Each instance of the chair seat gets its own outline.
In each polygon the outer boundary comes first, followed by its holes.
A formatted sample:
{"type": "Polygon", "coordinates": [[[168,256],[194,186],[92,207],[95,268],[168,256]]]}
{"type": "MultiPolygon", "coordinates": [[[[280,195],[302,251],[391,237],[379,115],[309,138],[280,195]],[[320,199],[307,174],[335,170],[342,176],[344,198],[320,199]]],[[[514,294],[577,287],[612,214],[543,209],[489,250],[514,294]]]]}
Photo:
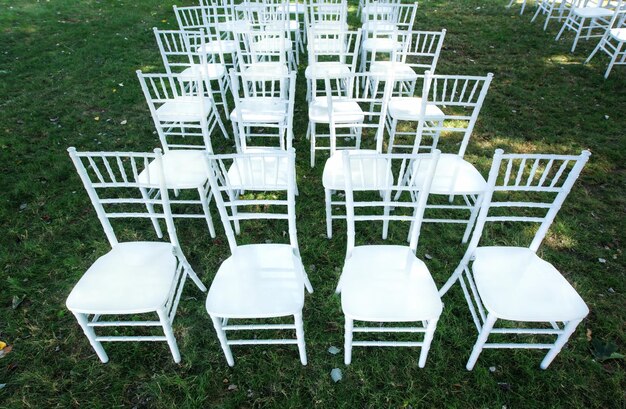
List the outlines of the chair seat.
{"type": "MultiPolygon", "coordinates": [[[[486,182],[484,178],[472,164],[455,154],[440,154],[431,185],[430,194],[439,194],[443,195],[458,194],[481,194],[486,188],[486,182]]],[[[423,183],[430,163],[430,159],[425,159],[419,163],[421,164],[415,179],[417,184],[423,183]]]]}
{"type": "Polygon", "coordinates": [[[67,299],[66,304],[70,311],[89,314],[93,313],[104,314],[126,314],[152,312],[164,306],[170,292],[175,276],[177,262],[172,244],[157,242],[127,242],[117,244],[106,254],[96,260],[74,287],[67,299]]]}
{"type": "Polygon", "coordinates": [[[573,10],[573,14],[580,17],[585,18],[590,18],[609,17],[613,15],[613,11],[602,7],[583,7],[581,8],[576,8],[573,10]]]}
{"type": "Polygon", "coordinates": [[[305,14],[306,10],[306,5],[301,3],[294,2],[290,2],[288,6],[288,10],[290,14],[291,13],[305,14]]]}
{"type": "Polygon", "coordinates": [[[530,248],[510,247],[478,247],[475,252],[475,258],[472,268],[476,285],[482,301],[488,311],[503,319],[519,321],[537,322],[554,321],[566,321],[583,318],[589,313],[589,309],[576,291],[554,266],[540,258],[530,248]]]}
{"type": "Polygon", "coordinates": [[[389,52],[398,51],[402,49],[402,44],[394,39],[388,38],[369,38],[363,41],[362,48],[367,51],[385,52],[389,52]]]}
{"type": "Polygon", "coordinates": [[[617,40],[621,42],[626,42],[626,28],[615,28],[610,30],[610,35],[617,40]]]}
{"type": "Polygon", "coordinates": [[[329,77],[330,78],[342,78],[351,72],[350,68],[347,64],[339,62],[318,62],[313,65],[307,66],[305,73],[305,77],[308,79],[329,77]]]}
{"type": "MultiPolygon", "coordinates": [[[[364,121],[364,115],[362,110],[357,102],[348,100],[342,100],[334,99],[332,103],[333,114],[335,123],[359,123],[364,121]]],[[[319,123],[329,123],[329,111],[327,97],[315,97],[309,106],[309,119],[314,122],[319,123]]]]}
{"type": "Polygon", "coordinates": [[[286,64],[281,62],[256,62],[246,67],[243,71],[242,76],[246,76],[249,78],[251,77],[270,80],[283,77],[288,75],[289,70],[286,64]]]}
{"type": "Polygon", "coordinates": [[[231,112],[230,117],[231,121],[236,122],[242,120],[245,122],[270,123],[278,123],[286,120],[287,112],[287,102],[279,98],[269,97],[252,97],[240,99],[240,110],[235,109],[231,112]],[[240,114],[242,118],[240,120],[240,114]]]}
{"type": "Polygon", "coordinates": [[[350,258],[346,260],[340,281],[341,301],[344,314],[349,317],[363,321],[405,322],[426,320],[439,317],[442,311],[442,304],[435,284],[426,265],[413,254],[409,247],[392,245],[369,245],[355,247],[350,258]]]}
{"type": "Polygon", "coordinates": [[[309,24],[313,30],[321,32],[330,30],[332,31],[336,30],[337,31],[345,31],[349,29],[347,22],[329,21],[319,21],[309,24]]]}
{"type": "MultiPolygon", "coordinates": [[[[212,64],[206,64],[207,70],[207,75],[209,79],[220,79],[224,77],[226,73],[226,67],[222,64],[210,63],[212,64]]],[[[180,74],[183,80],[195,80],[198,76],[199,72],[201,74],[201,65],[194,65],[184,70],[181,74],[180,74]]]]}
{"type": "MultiPolygon", "coordinates": [[[[389,102],[388,107],[388,113],[393,119],[409,121],[419,121],[421,112],[422,98],[416,97],[392,97],[389,102]]],[[[434,121],[443,119],[445,115],[441,109],[435,105],[431,104],[427,104],[426,109],[426,118],[434,121]]]]}
{"type": "MultiPolygon", "coordinates": [[[[283,190],[287,189],[288,183],[289,162],[287,157],[282,157],[278,159],[275,157],[264,157],[254,161],[235,159],[228,171],[228,178],[231,186],[242,186],[246,190],[255,190],[262,186],[262,190],[266,191],[273,190],[283,190]]],[[[258,148],[254,147],[246,149],[245,153],[250,153],[262,151],[267,151],[275,148],[258,148]]]]}
{"type": "MultiPolygon", "coordinates": [[[[381,158],[376,159],[372,158],[371,163],[367,161],[360,162],[368,165],[365,169],[357,166],[351,167],[352,173],[352,184],[354,190],[383,188],[393,184],[393,174],[388,171],[388,163],[385,159],[381,158]]],[[[325,189],[336,190],[345,190],[345,181],[344,164],[342,150],[332,155],[326,162],[324,168],[322,181],[325,189]]],[[[376,150],[348,149],[349,155],[356,154],[360,155],[365,154],[376,154],[376,150]]]]}
{"type": "Polygon", "coordinates": [[[236,32],[247,31],[251,29],[251,23],[246,20],[238,20],[234,21],[228,21],[218,22],[216,26],[220,32],[236,32]]]}
{"type": "Polygon", "coordinates": [[[262,54],[265,53],[277,53],[281,51],[283,46],[285,51],[291,51],[292,47],[292,41],[288,38],[284,38],[283,41],[284,45],[281,46],[279,39],[269,38],[265,38],[251,44],[251,51],[262,54]]]}
{"type": "Polygon", "coordinates": [[[416,81],[418,77],[414,70],[408,64],[400,62],[382,61],[376,61],[371,64],[369,70],[372,77],[379,79],[389,74],[393,73],[395,81],[416,81]]]}
{"type": "MultiPolygon", "coordinates": [[[[204,165],[206,150],[180,149],[182,150],[170,150],[162,157],[163,171],[166,179],[165,183],[168,189],[184,189],[197,188],[203,186],[207,180],[206,170],[204,165]]],[[[139,174],[138,181],[142,183],[158,184],[160,180],[157,164],[153,160],[146,169],[139,174]]]]}
{"type": "Polygon", "coordinates": [[[347,54],[347,45],[343,39],[339,38],[316,38],[312,46],[314,50],[315,54],[321,55],[330,54],[347,54]]]}
{"type": "Polygon", "coordinates": [[[160,121],[170,121],[174,122],[183,121],[192,121],[197,122],[207,117],[211,111],[211,102],[209,98],[193,97],[180,97],[168,101],[156,109],[156,115],[160,121]],[[202,103],[202,99],[204,99],[204,104],[202,103]]]}
{"type": "Polygon", "coordinates": [[[275,31],[282,30],[287,26],[288,31],[298,31],[300,27],[299,22],[295,20],[290,20],[287,22],[276,22],[268,23],[265,27],[266,30],[271,31],[275,31]]]}
{"type": "Polygon", "coordinates": [[[205,44],[204,47],[197,47],[196,51],[197,53],[212,54],[216,54],[221,52],[229,54],[233,53],[237,51],[237,42],[234,40],[215,40],[205,44]]]}
{"type": "Polygon", "coordinates": [[[396,33],[400,31],[397,25],[391,22],[385,21],[371,21],[363,23],[362,29],[364,33],[370,32],[385,33],[396,33]]]}
{"type": "Polygon", "coordinates": [[[282,244],[255,244],[251,245],[238,246],[230,257],[224,261],[218,270],[209,290],[206,305],[207,312],[214,316],[230,318],[265,318],[292,315],[301,311],[304,303],[304,294],[303,267],[300,258],[294,254],[293,249],[290,245],[282,244]]]}

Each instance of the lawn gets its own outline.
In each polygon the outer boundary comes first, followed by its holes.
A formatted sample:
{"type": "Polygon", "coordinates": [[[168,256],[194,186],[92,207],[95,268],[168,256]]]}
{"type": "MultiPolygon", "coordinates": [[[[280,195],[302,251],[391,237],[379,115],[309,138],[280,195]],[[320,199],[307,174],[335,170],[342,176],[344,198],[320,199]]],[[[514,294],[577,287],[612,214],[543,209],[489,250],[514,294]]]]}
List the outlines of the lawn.
{"type": "MultiPolygon", "coordinates": [[[[626,407],[624,359],[601,360],[607,346],[626,354],[626,270],[624,266],[626,187],[626,67],[617,66],[607,81],[602,76],[609,58],[599,55],[588,65],[581,65],[596,43],[581,41],[574,55],[569,53],[573,34],[554,41],[560,25],[553,21],[544,33],[541,20],[531,25],[532,6],[520,17],[519,8],[505,9],[507,0],[423,0],[415,23],[418,29],[448,30],[437,71],[443,74],[495,75],[466,156],[486,175],[495,148],[511,152],[576,153],[588,148],[593,154],[540,249],[542,257],[555,264],[586,301],[591,311],[548,370],[539,370],[542,352],[530,350],[485,350],[472,373],[464,368],[477,334],[459,286],[455,286],[444,298],[445,305],[425,368],[417,368],[419,349],[355,348],[351,366],[343,366],[343,356],[328,353],[329,346],[343,347],[343,317],[335,288],[345,251],[345,223],[336,222],[333,240],[326,239],[321,176],[325,155],[319,155],[315,169],[308,165],[307,117],[304,91],[297,96],[294,132],[300,194],[297,198],[298,230],[302,258],[316,292],[305,299],[304,317],[309,365],[301,367],[295,346],[234,347],[235,368],[228,368],[204,306],[204,296],[192,284],[186,287],[174,326],[183,362],[175,365],[165,343],[105,343],[111,362],[101,364],[64,302],[72,287],[89,265],[109,248],[106,238],[65,149],[71,145],[80,150],[150,151],[159,144],[134,70],[163,71],[151,27],[177,28],[171,5],[191,5],[191,0],[48,0],[0,0],[0,231],[0,339],[14,347],[0,362],[0,408],[33,407],[332,407],[626,407]],[[343,380],[334,384],[329,373],[335,367],[343,370],[343,380]]],[[[463,256],[462,227],[429,223],[423,227],[418,252],[441,287],[463,256]]],[[[211,239],[203,220],[176,221],[183,250],[207,287],[229,250],[220,225],[216,239],[211,239]]],[[[514,243],[524,231],[513,230],[492,239],[499,243],[514,243]]],[[[232,151],[232,142],[215,137],[216,151],[232,151]]],[[[242,238],[249,241],[265,235],[244,228],[242,238]]],[[[298,90],[304,90],[303,65],[299,71],[298,90]]]]}

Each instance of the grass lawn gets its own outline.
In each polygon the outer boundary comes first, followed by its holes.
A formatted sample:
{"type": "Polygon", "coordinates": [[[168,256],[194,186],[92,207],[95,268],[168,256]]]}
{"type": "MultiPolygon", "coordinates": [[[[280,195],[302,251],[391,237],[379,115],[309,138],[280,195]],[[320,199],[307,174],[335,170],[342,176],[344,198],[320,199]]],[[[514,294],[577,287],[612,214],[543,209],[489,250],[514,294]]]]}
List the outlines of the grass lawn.
{"type": "MultiPolygon", "coordinates": [[[[0,0],[0,268],[0,339],[14,346],[11,353],[0,359],[0,408],[86,407],[372,407],[626,407],[624,359],[598,360],[599,344],[610,344],[626,354],[626,271],[624,267],[626,184],[626,67],[617,66],[607,81],[602,76],[609,58],[599,54],[588,66],[581,65],[596,43],[581,41],[574,55],[568,52],[574,35],[553,41],[560,26],[555,20],[542,32],[542,19],[530,25],[533,7],[520,17],[519,8],[505,9],[506,0],[422,0],[416,21],[417,29],[448,29],[437,72],[444,74],[495,74],[466,156],[486,175],[495,148],[511,152],[576,153],[588,148],[593,154],[540,250],[543,257],[556,265],[588,303],[591,312],[547,371],[538,369],[544,353],[531,350],[486,350],[471,373],[464,366],[477,335],[460,288],[456,285],[444,298],[445,305],[425,369],[417,368],[419,349],[355,348],[351,366],[343,366],[343,355],[326,352],[331,345],[343,348],[343,320],[339,297],[333,294],[345,253],[345,223],[336,222],[333,240],[326,239],[321,176],[325,154],[319,154],[315,169],[309,166],[303,65],[299,71],[295,126],[298,185],[298,230],[302,257],[316,292],[306,297],[304,315],[309,366],[300,366],[295,346],[234,347],[235,368],[228,368],[204,306],[204,296],[188,282],[174,325],[183,363],[175,364],[165,343],[105,343],[111,362],[101,364],[64,302],[68,293],[89,265],[109,248],[107,240],[65,149],[70,145],[82,150],[148,151],[160,145],[134,70],[163,72],[152,28],[177,28],[172,5],[192,5],[192,0],[18,0],[0,0]],[[335,366],[343,370],[343,381],[334,384],[329,374],[335,366]]],[[[217,239],[211,239],[203,220],[176,220],[183,250],[207,287],[229,248],[219,225],[217,239]]],[[[444,283],[463,255],[462,226],[430,224],[424,225],[417,254],[433,256],[427,263],[439,287],[444,283]]],[[[528,231],[501,229],[512,234],[492,237],[496,243],[514,243],[528,231]]],[[[216,151],[232,151],[231,142],[215,137],[216,151]]],[[[243,240],[266,236],[244,227],[243,240]]],[[[369,227],[372,238],[378,234],[378,227],[369,227]]],[[[402,243],[402,234],[389,242],[402,243]]]]}

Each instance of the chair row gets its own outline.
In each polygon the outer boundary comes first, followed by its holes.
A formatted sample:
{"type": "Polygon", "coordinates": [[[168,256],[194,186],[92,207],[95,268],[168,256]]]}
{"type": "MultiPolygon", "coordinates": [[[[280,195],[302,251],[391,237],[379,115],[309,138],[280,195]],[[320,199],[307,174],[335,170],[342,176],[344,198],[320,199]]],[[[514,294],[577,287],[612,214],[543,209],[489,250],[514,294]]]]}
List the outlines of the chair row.
{"type": "MultiPolygon", "coordinates": [[[[539,15],[545,15],[544,32],[550,20],[554,19],[564,22],[555,39],[559,40],[566,30],[573,31],[575,35],[571,49],[574,53],[580,37],[584,37],[587,41],[591,38],[599,38],[599,42],[584,63],[588,63],[599,51],[606,53],[610,58],[604,77],[608,77],[614,65],[626,65],[626,49],[624,45],[626,41],[626,4],[621,0],[539,0],[537,4],[537,9],[530,22],[534,22],[539,15]]],[[[525,1],[524,0],[520,14],[524,12],[525,1]]],[[[515,0],[511,0],[510,7],[515,0]]]]}
{"type": "MultiPolygon", "coordinates": [[[[506,154],[496,150],[474,233],[462,261],[439,291],[425,263],[416,256],[423,215],[440,154],[437,149],[429,153],[392,154],[342,151],[344,165],[347,218],[347,240],[346,257],[337,287],[345,319],[345,364],[350,364],[352,346],[398,346],[421,347],[419,366],[423,368],[443,306],[440,298],[459,280],[479,333],[466,368],[471,370],[483,348],[518,348],[549,349],[540,366],[545,370],[589,311],[583,300],[556,268],[535,253],[590,155],[586,150],[579,155],[506,154]],[[529,247],[479,246],[487,224],[496,224],[509,230],[512,222],[534,223],[539,226],[529,247]],[[382,239],[408,237],[408,245],[370,244],[358,244],[357,224],[362,221],[371,230],[374,223],[382,224],[382,239]],[[506,335],[518,334],[557,338],[552,343],[486,343],[491,334],[506,335]],[[421,341],[390,341],[362,340],[359,334],[380,332],[421,334],[421,341]],[[511,327],[510,322],[534,322],[537,328],[511,327]],[[507,323],[503,329],[494,327],[499,320],[507,323]]],[[[187,276],[203,291],[207,291],[181,251],[172,216],[168,188],[165,183],[164,157],[157,148],[154,153],[84,152],[68,149],[112,248],[95,261],[71,291],[67,303],[102,362],[109,361],[101,342],[116,341],[167,341],[175,361],[181,361],[172,325],[187,276]],[[158,236],[163,237],[159,221],[164,220],[170,241],[122,241],[110,223],[121,218],[150,220],[158,236]],[[163,335],[101,335],[109,327],[161,327],[163,335]]],[[[299,253],[295,209],[295,153],[293,149],[237,154],[203,155],[205,170],[224,228],[231,254],[217,270],[208,292],[206,307],[229,365],[234,365],[231,345],[297,344],[302,365],[307,363],[303,324],[304,290],[313,291],[299,253]],[[240,245],[236,240],[240,225],[246,223],[257,232],[263,220],[275,227],[278,222],[287,223],[287,244],[278,244],[281,229],[266,229],[270,243],[240,245]],[[230,339],[226,333],[264,330],[295,331],[295,338],[263,339],[254,338],[230,339]],[[261,323],[249,324],[250,319],[259,319],[261,323]]]]}

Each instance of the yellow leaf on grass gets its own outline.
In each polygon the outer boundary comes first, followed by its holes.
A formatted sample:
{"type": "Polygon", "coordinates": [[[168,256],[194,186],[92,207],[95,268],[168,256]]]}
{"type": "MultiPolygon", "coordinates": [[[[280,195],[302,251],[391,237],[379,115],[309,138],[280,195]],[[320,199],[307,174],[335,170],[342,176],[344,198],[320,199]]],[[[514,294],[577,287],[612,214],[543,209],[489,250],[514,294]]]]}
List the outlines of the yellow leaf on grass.
{"type": "Polygon", "coordinates": [[[7,345],[5,342],[1,341],[0,342],[0,350],[4,349],[7,345]]]}

